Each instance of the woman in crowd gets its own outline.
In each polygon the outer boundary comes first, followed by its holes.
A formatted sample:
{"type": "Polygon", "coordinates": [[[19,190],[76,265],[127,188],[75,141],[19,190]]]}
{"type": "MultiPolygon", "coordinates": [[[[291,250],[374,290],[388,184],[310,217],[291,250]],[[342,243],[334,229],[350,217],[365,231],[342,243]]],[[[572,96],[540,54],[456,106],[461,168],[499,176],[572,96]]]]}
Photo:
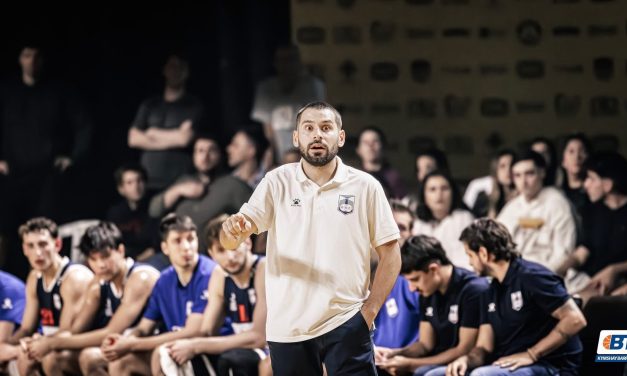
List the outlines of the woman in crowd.
{"type": "Polygon", "coordinates": [[[420,202],[416,212],[418,218],[414,224],[413,229],[413,235],[425,235],[432,236],[439,240],[452,263],[457,266],[472,269],[462,243],[458,240],[462,231],[473,221],[474,217],[466,208],[462,201],[460,193],[450,176],[442,172],[434,171],[425,176],[420,194],[420,202]]]}

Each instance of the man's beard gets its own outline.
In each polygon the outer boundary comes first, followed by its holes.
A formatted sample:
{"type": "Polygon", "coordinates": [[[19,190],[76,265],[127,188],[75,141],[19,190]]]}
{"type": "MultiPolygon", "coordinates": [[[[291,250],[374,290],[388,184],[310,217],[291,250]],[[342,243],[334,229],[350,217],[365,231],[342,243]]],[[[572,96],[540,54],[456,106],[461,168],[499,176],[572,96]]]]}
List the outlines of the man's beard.
{"type": "Polygon", "coordinates": [[[303,146],[299,146],[299,150],[302,158],[310,164],[317,167],[321,167],[326,165],[333,160],[336,156],[338,152],[338,148],[337,144],[329,148],[328,146],[326,149],[326,153],[319,156],[311,156],[307,154],[313,144],[321,144],[319,143],[313,142],[309,144],[304,149],[303,146]]]}

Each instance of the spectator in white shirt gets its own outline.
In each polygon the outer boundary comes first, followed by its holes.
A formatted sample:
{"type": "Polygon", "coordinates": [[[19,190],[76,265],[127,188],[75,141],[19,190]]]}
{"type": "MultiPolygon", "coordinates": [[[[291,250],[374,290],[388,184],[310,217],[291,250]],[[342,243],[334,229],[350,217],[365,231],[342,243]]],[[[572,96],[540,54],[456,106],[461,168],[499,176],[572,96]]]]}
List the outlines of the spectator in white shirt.
{"type": "Polygon", "coordinates": [[[413,235],[426,235],[434,237],[440,241],[448,257],[454,265],[468,269],[472,269],[462,243],[458,240],[462,232],[474,219],[463,203],[458,188],[451,178],[446,174],[435,170],[425,176],[419,197],[420,203],[417,209],[417,219],[413,227],[413,235]]]}
{"type": "Polygon", "coordinates": [[[542,184],[545,177],[546,162],[541,155],[530,150],[512,162],[512,176],[519,196],[510,201],[503,209],[496,219],[505,225],[511,233],[519,251],[525,259],[537,262],[554,271],[564,262],[575,246],[576,228],[570,204],[561,191],[553,187],[546,187],[542,184]]]}

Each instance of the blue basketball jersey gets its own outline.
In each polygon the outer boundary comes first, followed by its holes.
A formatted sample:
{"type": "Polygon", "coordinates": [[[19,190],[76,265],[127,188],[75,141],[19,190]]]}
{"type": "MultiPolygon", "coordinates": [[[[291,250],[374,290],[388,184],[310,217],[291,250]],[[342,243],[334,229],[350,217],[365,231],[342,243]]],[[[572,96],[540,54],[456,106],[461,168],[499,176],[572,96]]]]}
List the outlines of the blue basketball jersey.
{"type": "Polygon", "coordinates": [[[378,346],[393,348],[398,348],[406,346],[417,340],[419,333],[420,312],[419,307],[419,296],[417,292],[411,292],[405,278],[399,275],[390,293],[375,319],[375,329],[373,337],[374,344],[378,346]]]}
{"type": "MultiPolygon", "coordinates": [[[[127,272],[123,280],[122,291],[118,291],[114,284],[110,281],[100,280],[100,302],[98,310],[92,324],[92,330],[100,329],[108,325],[109,321],[120,305],[123,295],[124,288],[126,287],[126,283],[134,271],[138,271],[144,268],[148,268],[155,270],[152,266],[145,264],[137,263],[131,258],[126,258],[127,272]]],[[[141,317],[140,314],[131,326],[135,326],[141,317]]]]}
{"type": "Polygon", "coordinates": [[[16,326],[20,326],[25,305],[25,285],[21,280],[11,274],[0,271],[0,321],[5,321],[14,323],[16,326]]]}
{"type": "Polygon", "coordinates": [[[181,284],[177,274],[173,266],[169,267],[162,272],[160,277],[156,283],[149,299],[148,304],[143,317],[147,318],[151,320],[163,322],[167,331],[175,331],[185,327],[185,322],[189,314],[196,313],[202,314],[206,306],[208,299],[208,282],[212,272],[216,265],[214,261],[203,255],[199,255],[199,260],[193,272],[191,280],[185,285],[181,284]]]}

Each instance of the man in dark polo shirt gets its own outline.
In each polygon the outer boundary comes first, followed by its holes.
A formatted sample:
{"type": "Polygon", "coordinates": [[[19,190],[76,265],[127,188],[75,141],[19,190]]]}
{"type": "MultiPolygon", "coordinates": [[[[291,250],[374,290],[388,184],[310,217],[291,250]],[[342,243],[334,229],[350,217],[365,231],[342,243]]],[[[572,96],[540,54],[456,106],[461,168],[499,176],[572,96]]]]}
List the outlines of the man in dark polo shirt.
{"type": "Polygon", "coordinates": [[[472,370],[470,376],[485,376],[506,375],[510,376],[533,375],[578,375],[582,346],[577,334],[587,324],[583,314],[566,291],[563,280],[543,266],[523,259],[515,251],[516,246],[505,226],[491,219],[479,219],[465,229],[460,238],[464,244],[472,266],[479,274],[493,277],[488,291],[481,298],[481,323],[477,343],[470,353],[459,358],[448,366],[446,375],[463,376],[467,370],[472,370]]]}
{"type": "Polygon", "coordinates": [[[402,264],[401,273],[408,281],[411,289],[420,293],[421,322],[419,340],[401,349],[387,349],[378,360],[379,367],[392,374],[412,372],[414,376],[426,376],[445,375],[446,364],[463,355],[467,354],[475,345],[478,333],[480,321],[479,313],[480,309],[479,303],[481,295],[488,290],[487,279],[478,277],[475,273],[452,265],[441,245],[435,238],[424,236],[416,236],[407,240],[401,250],[402,264]]]}

